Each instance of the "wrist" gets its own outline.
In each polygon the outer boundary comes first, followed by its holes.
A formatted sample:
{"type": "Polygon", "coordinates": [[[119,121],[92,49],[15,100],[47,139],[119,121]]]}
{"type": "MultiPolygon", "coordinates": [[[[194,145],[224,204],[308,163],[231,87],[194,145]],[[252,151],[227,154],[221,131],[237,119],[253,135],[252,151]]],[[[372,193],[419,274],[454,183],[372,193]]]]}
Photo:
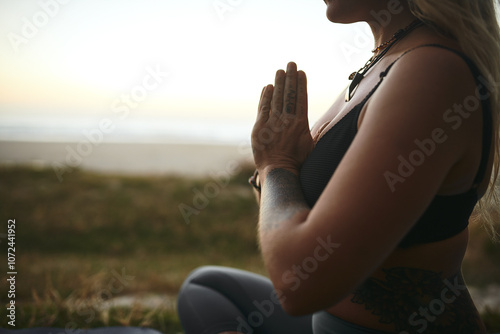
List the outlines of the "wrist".
{"type": "Polygon", "coordinates": [[[267,175],[272,171],[278,169],[286,170],[292,173],[296,176],[298,177],[299,175],[299,171],[297,168],[285,165],[269,165],[264,167],[257,169],[258,173],[259,185],[261,188],[263,184],[264,185],[267,175]]]}

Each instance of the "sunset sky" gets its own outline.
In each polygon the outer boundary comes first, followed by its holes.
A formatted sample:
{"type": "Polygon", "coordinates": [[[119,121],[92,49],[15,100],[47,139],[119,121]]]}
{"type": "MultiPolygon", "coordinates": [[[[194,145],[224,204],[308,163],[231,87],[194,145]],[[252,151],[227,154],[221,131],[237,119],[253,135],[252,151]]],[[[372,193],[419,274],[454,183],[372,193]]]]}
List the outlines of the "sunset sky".
{"type": "Polygon", "coordinates": [[[365,25],[341,25],[329,23],[325,15],[325,3],[321,0],[120,0],[0,0],[0,120],[16,118],[84,117],[97,118],[126,109],[139,117],[253,121],[262,86],[273,82],[275,71],[293,60],[307,73],[309,84],[310,118],[314,121],[330,104],[347,83],[347,75],[360,67],[370,55],[372,42],[365,25]]]}

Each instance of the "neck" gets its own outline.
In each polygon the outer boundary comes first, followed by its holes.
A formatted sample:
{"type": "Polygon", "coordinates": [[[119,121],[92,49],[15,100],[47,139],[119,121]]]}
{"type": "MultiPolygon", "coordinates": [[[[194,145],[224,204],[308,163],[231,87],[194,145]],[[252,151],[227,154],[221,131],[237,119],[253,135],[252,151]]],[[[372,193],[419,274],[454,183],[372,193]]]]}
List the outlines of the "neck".
{"type": "Polygon", "coordinates": [[[400,1],[398,6],[388,6],[393,1],[388,1],[385,8],[380,8],[378,11],[373,9],[370,13],[370,19],[366,20],[370,26],[374,37],[374,48],[390,40],[397,31],[406,27],[417,18],[412,13],[407,2],[408,1],[400,1]]]}

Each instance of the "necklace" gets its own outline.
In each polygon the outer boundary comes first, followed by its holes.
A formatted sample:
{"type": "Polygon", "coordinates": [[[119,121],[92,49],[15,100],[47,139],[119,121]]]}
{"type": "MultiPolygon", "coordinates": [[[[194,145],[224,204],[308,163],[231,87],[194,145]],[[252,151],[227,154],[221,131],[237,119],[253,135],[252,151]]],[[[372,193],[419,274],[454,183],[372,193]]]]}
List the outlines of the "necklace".
{"type": "MultiPolygon", "coordinates": [[[[381,44],[370,52],[375,53],[376,53],[384,49],[389,45],[395,41],[397,32],[392,36],[392,38],[391,39],[381,44]]],[[[397,31],[403,31],[407,28],[399,30],[397,31]]]]}
{"type": "Polygon", "coordinates": [[[391,48],[393,46],[399,41],[409,34],[413,30],[423,24],[420,20],[415,20],[406,27],[397,31],[392,37],[391,39],[383,43],[373,50],[371,51],[375,53],[365,64],[361,69],[356,72],[354,72],[349,76],[349,80],[353,80],[346,91],[345,100],[347,103],[351,100],[355,90],[358,86],[361,81],[368,70],[375,65],[378,61],[382,59],[391,48]],[[376,52],[382,51],[377,56],[376,52]]]}

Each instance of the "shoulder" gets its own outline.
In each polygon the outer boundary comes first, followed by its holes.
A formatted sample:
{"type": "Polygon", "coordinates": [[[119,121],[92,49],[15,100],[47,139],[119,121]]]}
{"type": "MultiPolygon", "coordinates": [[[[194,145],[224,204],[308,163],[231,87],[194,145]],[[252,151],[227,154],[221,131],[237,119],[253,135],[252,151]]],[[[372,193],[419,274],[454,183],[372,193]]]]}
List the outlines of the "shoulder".
{"type": "Polygon", "coordinates": [[[386,71],[386,75],[381,85],[369,101],[366,112],[367,116],[371,113],[381,116],[386,116],[395,121],[399,120],[411,126],[426,125],[437,126],[445,120],[444,116],[449,109],[453,109],[457,105],[461,105],[470,97],[475,97],[476,91],[475,79],[469,66],[464,58],[451,50],[438,47],[423,46],[408,51],[400,56],[386,71]]]}
{"type": "Polygon", "coordinates": [[[469,65],[461,52],[452,49],[428,45],[424,45],[406,51],[391,65],[386,76],[384,86],[388,86],[392,89],[399,87],[398,92],[406,96],[414,94],[420,95],[420,100],[426,100],[426,96],[430,98],[436,95],[446,98],[446,96],[457,97],[461,94],[465,93],[469,93],[475,82],[471,69],[469,65]],[[419,93],[423,91],[429,94],[424,96],[419,93]],[[400,91],[405,89],[408,91],[404,93],[400,91]]]}

